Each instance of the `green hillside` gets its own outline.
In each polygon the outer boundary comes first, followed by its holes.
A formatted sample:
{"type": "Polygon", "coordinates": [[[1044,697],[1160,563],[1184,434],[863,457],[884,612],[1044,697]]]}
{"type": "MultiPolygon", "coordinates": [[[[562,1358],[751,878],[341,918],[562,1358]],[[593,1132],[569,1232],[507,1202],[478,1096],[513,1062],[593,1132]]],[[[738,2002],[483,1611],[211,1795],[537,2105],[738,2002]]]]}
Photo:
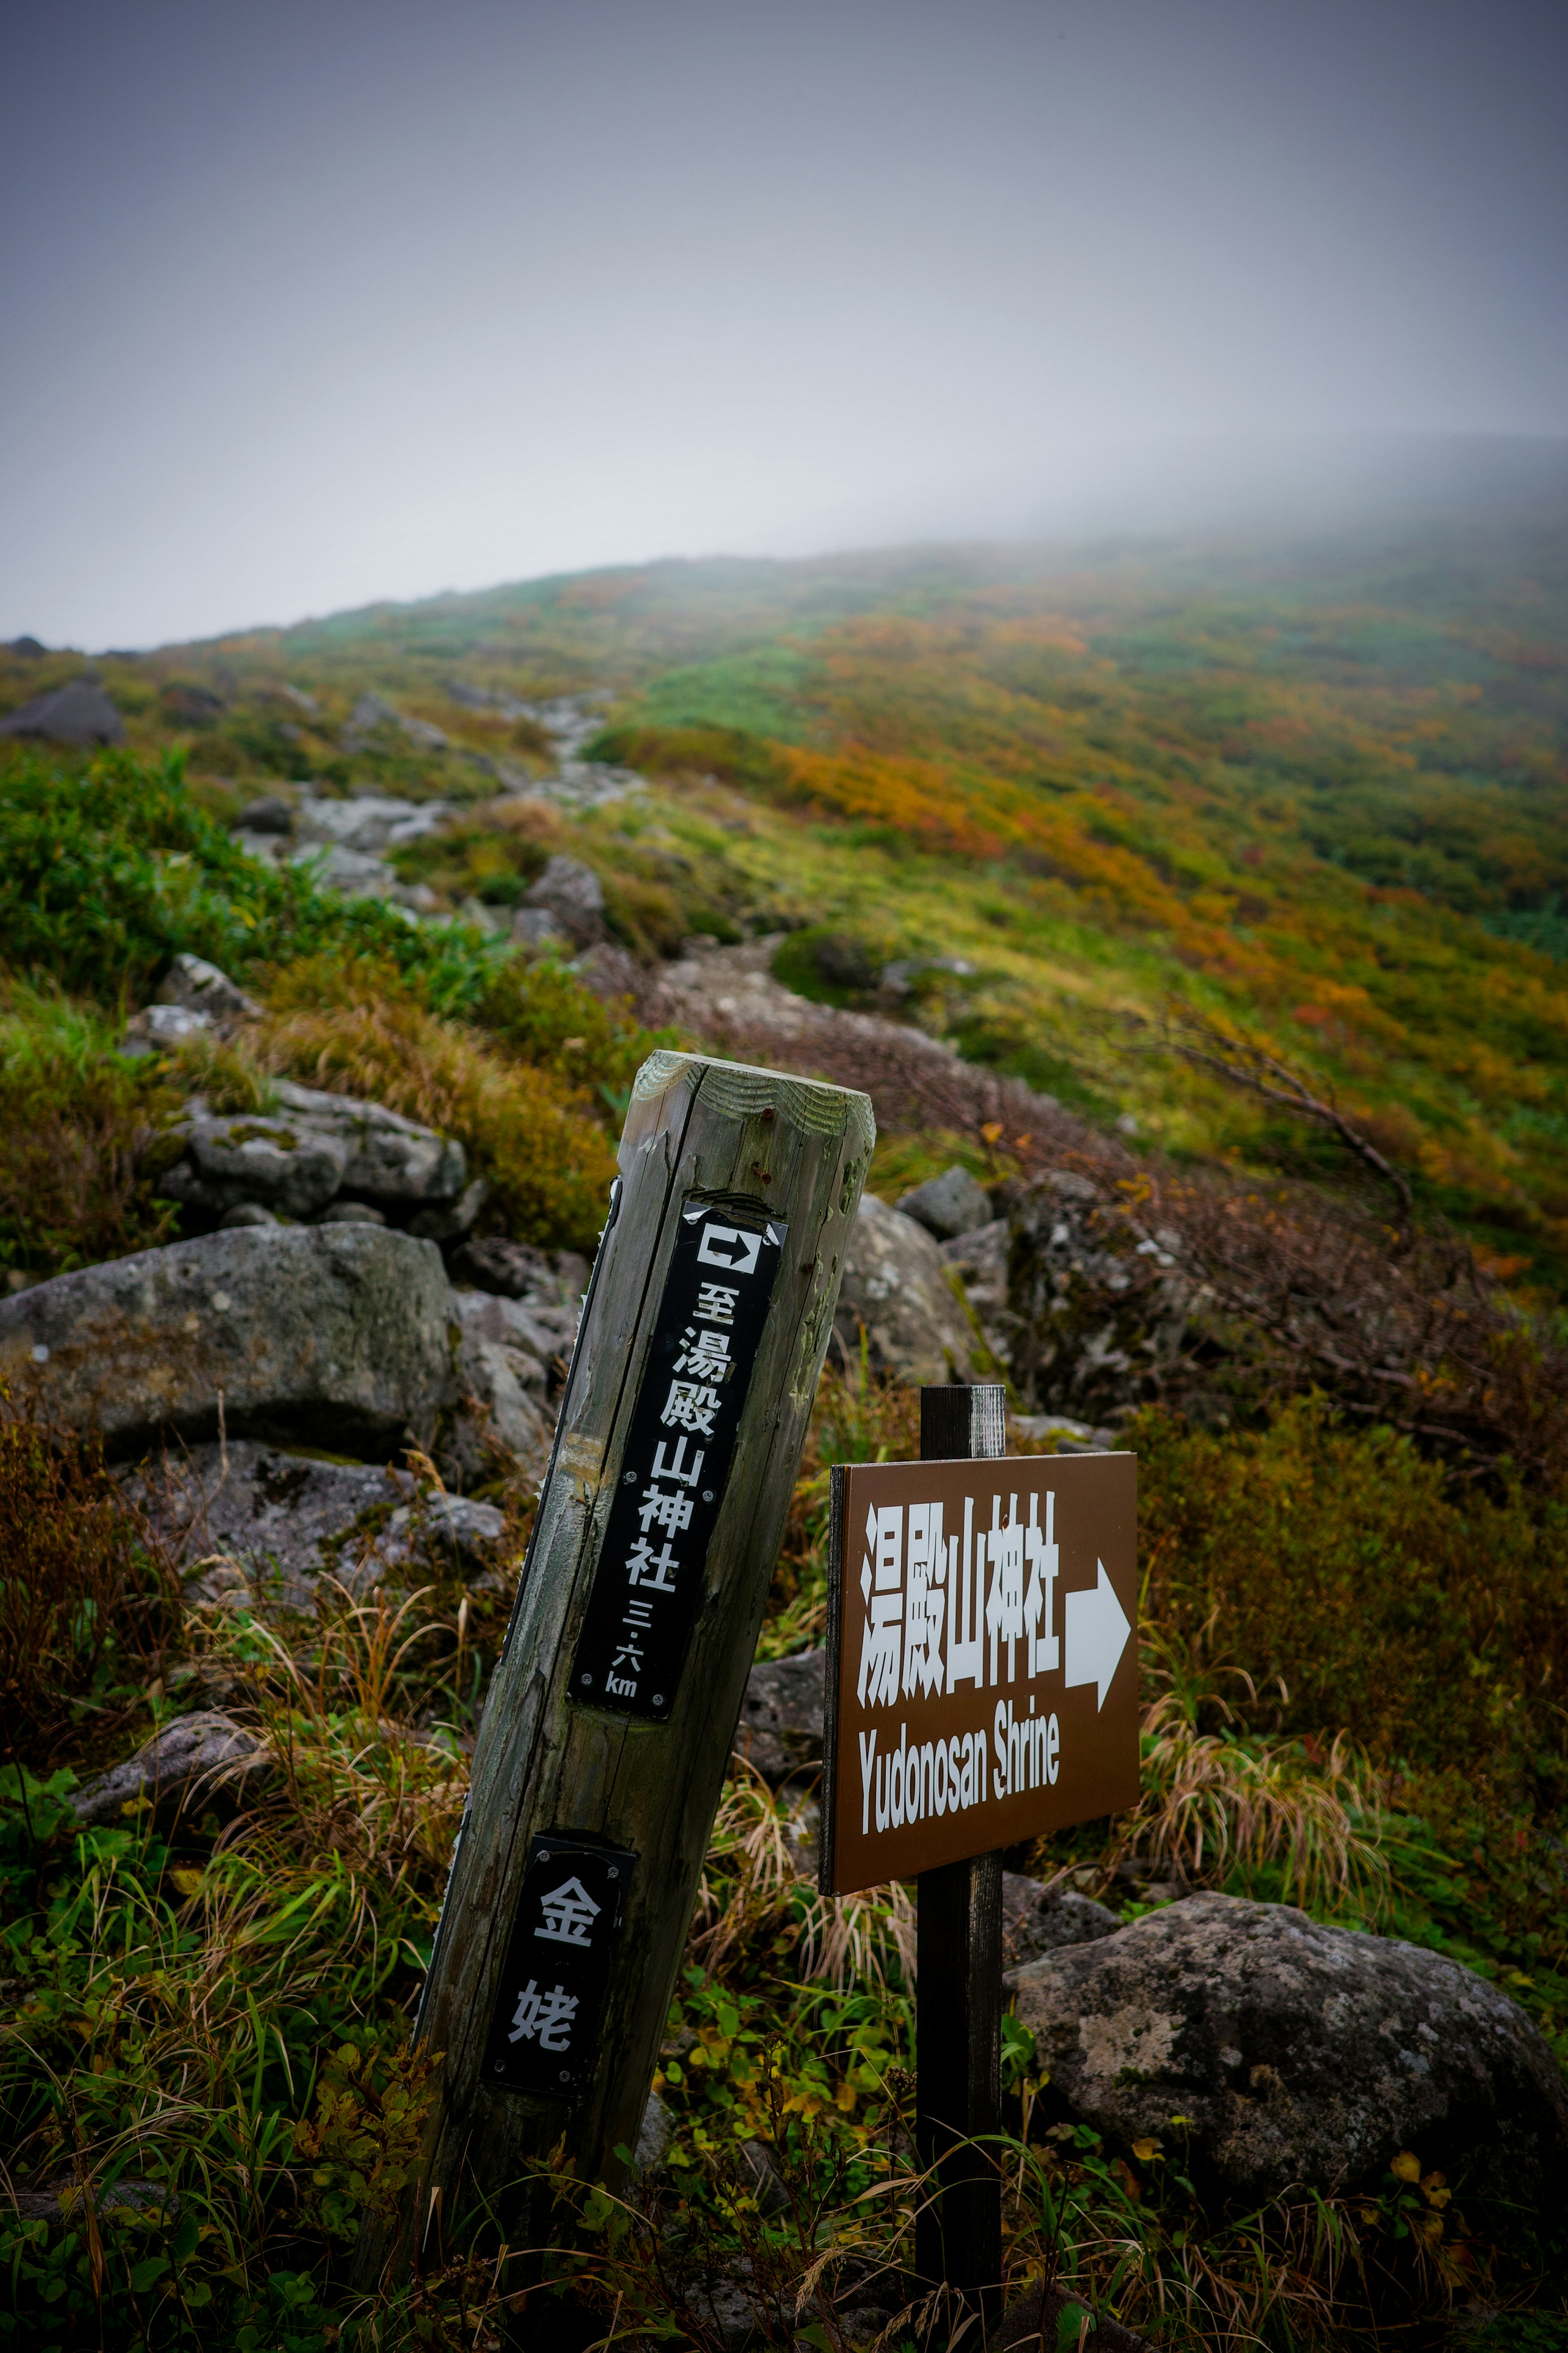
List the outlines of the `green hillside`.
{"type": "MultiPolygon", "coordinates": [[[[597,755],[630,763],[657,788],[581,820],[575,846],[624,884],[612,920],[644,958],[672,950],[684,931],[818,926],[864,941],[868,972],[900,958],[961,958],[973,974],[926,978],[909,1016],[1098,1119],[1128,1118],[1164,1151],[1346,1175],[1339,1145],[1169,1051],[1168,1023],[1194,1015],[1265,1047],[1342,1110],[1409,1177],[1420,1204],[1468,1229],[1508,1277],[1557,1292],[1568,1264],[1568,511],[1432,522],[1283,550],[1115,547],[1069,558],[1011,549],[935,550],[792,565],[718,561],[607,572],[353,614],[98,665],[142,747],[182,746],[214,812],[227,815],[273,776],[458,799],[474,810],[466,836],[405,860],[447,902],[516,897],[519,848],[487,840],[497,758],[516,786],[547,765],[540,731],[453,700],[454,685],[527,700],[598,691],[606,701],[597,755]],[[392,732],[345,746],[344,723],[367,689],[447,737],[435,751],[392,732]]],[[[64,656],[6,664],[0,693],[10,703],[79,666],[64,656]]],[[[790,963],[794,986],[814,986],[805,951],[790,963]]]]}

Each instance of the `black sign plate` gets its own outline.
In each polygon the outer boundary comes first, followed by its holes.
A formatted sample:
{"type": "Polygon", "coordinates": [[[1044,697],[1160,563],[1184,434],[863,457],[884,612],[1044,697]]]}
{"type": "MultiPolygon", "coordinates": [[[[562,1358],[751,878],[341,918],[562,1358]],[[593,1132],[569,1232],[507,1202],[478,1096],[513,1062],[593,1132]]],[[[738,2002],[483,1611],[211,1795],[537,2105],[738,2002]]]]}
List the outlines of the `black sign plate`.
{"type": "Polygon", "coordinates": [[[725,1490],[737,1428],[783,1251],[786,1226],[763,1213],[688,1201],[670,1263],[572,1675],[571,1696],[585,1704],[638,1718],[665,1721],[671,1711],[701,1596],[707,1555],[725,1490]]]}
{"type": "Polygon", "coordinates": [[[490,2084],[572,2101],[591,2078],[597,2053],[600,2016],[613,1948],[637,1857],[629,1852],[584,1844],[569,1837],[541,1835],[532,1840],[517,1917],[483,2066],[490,2084]]]}

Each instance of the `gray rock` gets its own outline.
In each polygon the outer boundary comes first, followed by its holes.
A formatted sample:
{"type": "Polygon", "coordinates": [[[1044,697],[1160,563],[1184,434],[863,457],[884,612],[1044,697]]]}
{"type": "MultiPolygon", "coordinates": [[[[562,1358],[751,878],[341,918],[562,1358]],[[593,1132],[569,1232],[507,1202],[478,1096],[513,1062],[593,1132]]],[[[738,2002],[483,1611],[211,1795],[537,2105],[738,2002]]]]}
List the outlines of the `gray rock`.
{"type": "Polygon", "coordinates": [[[1010,1287],[1011,1228],[1006,1219],[994,1219],[942,1244],[942,1259],[962,1282],[969,1309],[979,1325],[983,1341],[1001,1370],[1006,1371],[1011,1365],[1019,1326],[1011,1306],[1010,1287]]]}
{"type": "Polygon", "coordinates": [[[1020,2020],[1034,2031],[1039,2062],[1075,2114],[1117,2141],[1169,2135],[1173,2115],[1184,2116],[1192,2167],[1250,2200],[1299,2183],[1325,2189],[1380,2172],[1401,2149],[1488,2192],[1529,2204],[1568,2164],[1568,2090],[1540,2032],[1506,1994],[1458,1964],[1405,1943],[1317,1924],[1296,1908],[1200,1894],[1143,1917],[1101,1941],[1057,1952],[1009,1974],[1020,2020]]]}
{"type": "Polygon", "coordinates": [[[385,1211],[369,1203],[356,1200],[341,1199],[331,1202],[315,1221],[321,1224],[368,1224],[384,1226],[388,1222],[385,1211]]]}
{"type": "Polygon", "coordinates": [[[216,1022],[258,1015],[261,1008],[216,965],[194,955],[180,953],[175,957],[154,994],[154,1007],[184,1008],[216,1022]]]}
{"type": "Polygon", "coordinates": [[[48,650],[44,644],[30,634],[25,634],[9,642],[5,649],[14,656],[25,659],[36,659],[43,656],[48,650]]]}
{"type": "Polygon", "coordinates": [[[733,1743],[736,1753],[750,1761],[771,1783],[779,1784],[795,1773],[821,1766],[823,1753],[826,1651],[817,1648],[782,1660],[754,1663],[748,1679],[733,1743]]]}
{"type": "Polygon", "coordinates": [[[569,935],[554,913],[547,907],[521,905],[514,912],[510,930],[512,939],[526,948],[538,949],[553,944],[570,945],[569,935]]]}
{"type": "Polygon", "coordinates": [[[309,871],[317,888],[335,890],[348,897],[389,897],[396,883],[394,872],[380,858],[335,844],[324,849],[309,847],[293,854],[290,864],[309,871]]]}
{"type": "Polygon", "coordinates": [[[605,941],[594,946],[573,966],[580,984],[602,1002],[612,1003],[629,997],[635,1007],[641,1002],[645,983],[642,972],[630,954],[617,944],[605,941]]]}
{"type": "Polygon", "coordinates": [[[900,1211],[921,1223],[940,1242],[946,1242],[994,1222],[990,1198],[970,1172],[956,1163],[938,1176],[929,1179],[902,1195],[896,1205],[900,1211]]]}
{"type": "Polygon", "coordinates": [[[132,1756],[74,1793],[70,1801],[78,1820],[84,1825],[118,1823],[123,1806],[150,1799],[159,1816],[171,1820],[185,1810],[198,1814],[216,1803],[227,1812],[253,1800],[276,1769],[257,1738],[216,1709],[177,1718],[132,1756]]]}
{"type": "MultiPolygon", "coordinates": [[[[549,1336],[556,1355],[569,1359],[590,1274],[589,1263],[576,1252],[552,1253],[500,1236],[463,1243],[451,1256],[453,1281],[522,1303],[539,1331],[549,1336]]],[[[477,1306],[461,1310],[468,1314],[479,1314],[477,1306]]]]}
{"type": "Polygon", "coordinates": [[[342,1184],[351,1155],[348,1141],[331,1134],[311,1133],[300,1123],[261,1114],[211,1115],[203,1110],[181,1124],[186,1155],[158,1181],[159,1194],[189,1208],[222,1214],[243,1201],[258,1202],[291,1219],[309,1219],[325,1208],[342,1184]]]}
{"type": "Polygon", "coordinates": [[[976,1378],[973,1333],[951,1283],[937,1243],[923,1227],[872,1195],[864,1195],[847,1248],[835,1328],[849,1362],[858,1359],[861,1326],[866,1330],[871,1367],[915,1384],[966,1383],[976,1378]]]}
{"type": "Polygon", "coordinates": [[[264,795],[247,804],[235,821],[235,830],[261,835],[286,835],[292,831],[294,821],[294,810],[290,802],[279,795],[264,795]]]}
{"type": "Polygon", "coordinates": [[[240,1201],[222,1214],[218,1220],[220,1229],[229,1230],[248,1228],[276,1227],[280,1221],[275,1214],[258,1203],[248,1201],[240,1201]]]}
{"type": "Polygon", "coordinates": [[[1117,1932],[1121,1925],[1114,1912],[1073,1889],[1050,1889],[1022,1873],[1003,1873],[1003,1950],[1005,1966],[1016,1968],[1061,1947],[1090,1942],[1117,1932]]]}
{"type": "Polygon", "coordinates": [[[309,796],[301,800],[294,818],[295,828],[304,841],[332,844],[347,852],[374,855],[438,830],[452,812],[444,801],[419,803],[395,797],[362,794],[344,799],[309,796]]]}
{"type": "Polygon", "coordinates": [[[494,1450],[498,1446],[529,1476],[542,1476],[548,1461],[551,1433],[545,1417],[523,1384],[533,1376],[534,1363],[519,1349],[465,1330],[458,1352],[455,1376],[458,1404],[446,1440],[445,1459],[455,1465],[458,1476],[448,1482],[468,1486],[495,1471],[494,1450]]]}
{"type": "Polygon", "coordinates": [[[1095,2353],[1159,2353],[1152,2342],[1131,2330],[1103,2310],[1094,2311],[1085,2298],[1058,2282],[1031,2286],[1011,2303],[993,2335],[986,2341],[985,2353],[1042,2353],[1064,2344],[1076,2348],[1083,2340],[1095,2353]]]}
{"type": "Polygon", "coordinates": [[[295,1117],[310,1135],[340,1140],[349,1146],[341,1186],[344,1191],[387,1207],[449,1202],[461,1194],[467,1183],[466,1160],[462,1145],[378,1103],[279,1081],[275,1091],[281,1108],[295,1117]]]}
{"type": "Polygon", "coordinates": [[[419,749],[437,750],[445,747],[448,739],[438,727],[404,713],[380,694],[371,691],[361,695],[342,733],[342,742],[349,750],[366,748],[379,733],[395,732],[399,733],[419,749]]]}
{"type": "Polygon", "coordinates": [[[674,2118],[669,2109],[656,2092],[650,2090],[633,2155],[633,2172],[639,2181],[656,2176],[663,2170],[665,2158],[674,2132],[674,2118]]]}
{"type": "Polygon", "coordinates": [[[0,1379],[71,1428],[98,1428],[112,1455],[126,1456],[169,1430],[195,1440],[216,1436],[221,1394],[229,1432],[383,1455],[410,1434],[427,1444],[451,1381],[451,1294],[437,1247],[395,1231],[357,1225],[221,1231],[67,1274],[0,1302],[0,1379]]]}
{"type": "Polygon", "coordinates": [[[213,1029],[211,1016],[179,1006],[156,1004],[146,1007],[132,1017],[118,1050],[123,1056],[133,1057],[169,1052],[191,1038],[213,1029]]]}
{"type": "Polygon", "coordinates": [[[123,722],[115,705],[98,685],[79,679],[54,691],[35,698],[0,720],[0,737],[34,737],[74,749],[122,744],[126,738],[123,722]]]}
{"type": "Polygon", "coordinates": [[[545,910],[554,916],[570,938],[583,947],[605,940],[605,893],[596,873],[581,860],[559,854],[551,857],[542,873],[524,895],[524,905],[545,910]]]}
{"type": "Polygon", "coordinates": [[[458,1290],[453,1293],[453,1305],[467,1340],[492,1342],[506,1351],[521,1387],[542,1398],[549,1390],[551,1364],[559,1350],[555,1330],[538,1320],[527,1303],[486,1292],[458,1290]]]}
{"type": "Polygon", "coordinates": [[[168,1452],[126,1475],[126,1488],[188,1575],[218,1556],[233,1562],[263,1596],[309,1609],[316,1578],[327,1573],[351,1581],[364,1544],[353,1540],[364,1516],[396,1502],[397,1491],[384,1468],[369,1464],[334,1462],[242,1439],[168,1452]]]}
{"type": "Polygon", "coordinates": [[[468,1236],[489,1199],[490,1188],[482,1176],[469,1181],[456,1200],[416,1211],[409,1222],[409,1230],[422,1238],[434,1240],[447,1249],[468,1236]]]}
{"type": "Polygon", "coordinates": [[[388,1570],[442,1568],[473,1580],[488,1577],[495,1569],[505,1528],[505,1514],[495,1505],[458,1495],[434,1493],[415,1504],[397,1506],[376,1543],[376,1556],[388,1570]]]}
{"type": "Polygon", "coordinates": [[[739,2169],[744,2185],[754,2198],[759,2213],[766,2219],[788,2210],[789,2194],[768,2144],[754,2137],[741,2142],[736,2152],[739,2169]]]}

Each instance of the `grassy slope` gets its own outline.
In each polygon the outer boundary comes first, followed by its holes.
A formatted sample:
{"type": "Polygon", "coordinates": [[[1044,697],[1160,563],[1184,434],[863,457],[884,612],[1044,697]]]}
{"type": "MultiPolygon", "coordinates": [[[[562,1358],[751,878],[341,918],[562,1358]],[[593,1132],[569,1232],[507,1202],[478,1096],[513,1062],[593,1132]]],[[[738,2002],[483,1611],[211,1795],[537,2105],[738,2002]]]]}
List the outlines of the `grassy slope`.
{"type": "MultiPolygon", "coordinates": [[[[574,846],[673,884],[681,907],[705,898],[743,923],[827,920],[885,955],[950,954],[977,973],[921,1008],[964,1048],[1101,1115],[1130,1112],[1168,1150],[1272,1158],[1328,1174],[1332,1151],[1161,1050],[1161,1020],[1173,1004],[1242,1026],[1336,1095],[1415,1177],[1419,1194],[1556,1291],[1568,1263],[1568,1001],[1562,898],[1568,877],[1568,522],[1514,517],[1311,545],[1265,559],[1247,551],[1107,552],[1072,566],[1014,551],[956,550],[793,565],[717,563],[610,573],[361,613],[103,667],[143,743],[186,742],[195,772],[248,789],[272,773],[480,799],[493,789],[463,749],[539,765],[528,732],[447,700],[457,679],[525,694],[595,688],[615,694],[605,743],[662,778],[653,800],[586,821],[574,846]],[[338,729],[367,685],[447,730],[453,750],[424,754],[395,744],[345,756],[338,729]],[[314,720],[278,695],[287,682],[320,698],[314,720]],[[223,701],[191,725],[191,684],[223,701]]],[[[38,682],[37,664],[0,678],[6,701],[38,682]]],[[[669,944],[674,918],[642,925],[640,945],[669,944]]]]}

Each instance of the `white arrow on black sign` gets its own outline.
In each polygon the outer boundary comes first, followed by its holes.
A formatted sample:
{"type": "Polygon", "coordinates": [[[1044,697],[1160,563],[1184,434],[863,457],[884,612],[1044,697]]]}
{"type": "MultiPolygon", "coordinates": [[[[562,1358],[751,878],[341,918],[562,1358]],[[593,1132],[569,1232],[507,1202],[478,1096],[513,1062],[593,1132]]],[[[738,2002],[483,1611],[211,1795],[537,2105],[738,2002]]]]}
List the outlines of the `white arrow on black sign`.
{"type": "Polygon", "coordinates": [[[1095,1588],[1069,1591],[1065,1595],[1066,1684],[1070,1687],[1092,1683],[1098,1686],[1097,1712],[1102,1708],[1131,1629],[1102,1563],[1097,1560],[1098,1582],[1095,1588]]]}

